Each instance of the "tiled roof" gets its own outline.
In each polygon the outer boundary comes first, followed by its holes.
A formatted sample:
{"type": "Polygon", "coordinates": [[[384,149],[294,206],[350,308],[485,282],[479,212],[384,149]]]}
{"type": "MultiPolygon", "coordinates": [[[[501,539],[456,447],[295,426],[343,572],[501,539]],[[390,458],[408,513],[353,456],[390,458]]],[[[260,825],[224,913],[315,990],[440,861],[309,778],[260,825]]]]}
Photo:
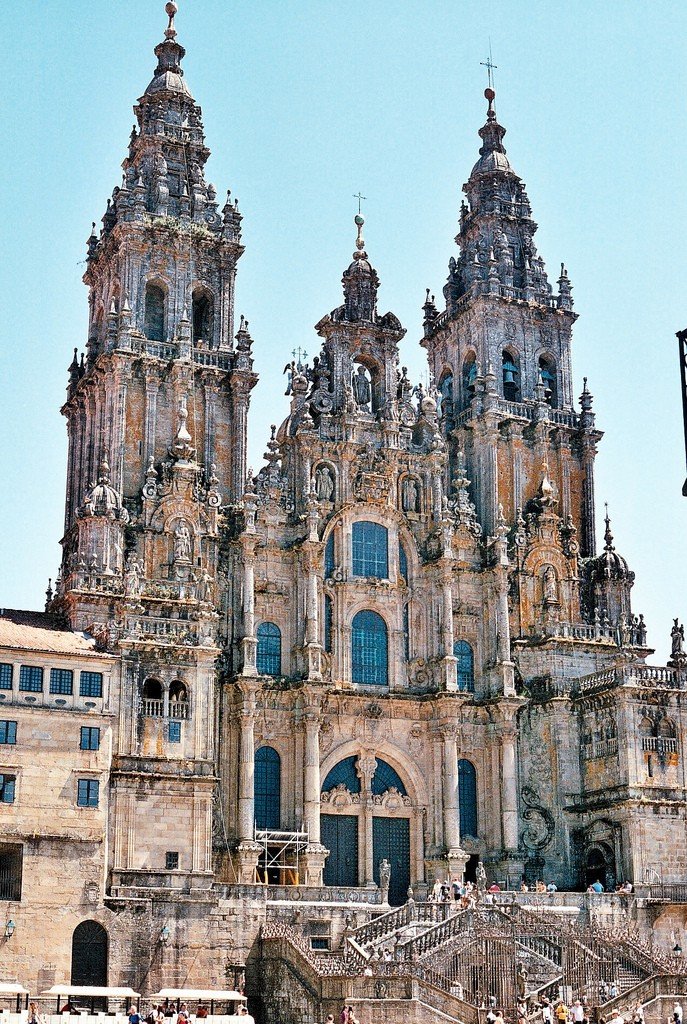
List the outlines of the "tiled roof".
{"type": "Polygon", "coordinates": [[[40,612],[10,609],[0,609],[0,648],[70,655],[108,657],[108,655],[95,651],[95,640],[87,634],[75,632],[65,628],[63,622],[56,616],[40,612]]]}

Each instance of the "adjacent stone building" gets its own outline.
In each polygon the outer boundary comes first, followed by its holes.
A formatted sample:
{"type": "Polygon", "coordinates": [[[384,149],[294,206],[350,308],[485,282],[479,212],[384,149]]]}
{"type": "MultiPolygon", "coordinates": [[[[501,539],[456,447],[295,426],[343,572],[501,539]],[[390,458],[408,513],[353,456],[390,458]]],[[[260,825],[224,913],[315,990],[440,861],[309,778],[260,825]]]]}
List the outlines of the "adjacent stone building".
{"type": "Polygon", "coordinates": [[[572,288],[563,265],[554,292],[533,240],[536,229],[524,184],[509,163],[491,89],[478,161],[469,176],[441,311],[427,292],[423,338],[432,384],[414,386],[401,363],[404,329],[394,314],[378,312],[379,277],[366,251],[360,215],[352,261],[343,274],[343,302],[319,320],[320,355],[288,365],[287,401],[257,476],[246,471],[247,415],[256,376],[248,323],[233,316],[241,216],[230,196],[221,207],[204,171],[208,155],[201,112],[186,83],[172,4],[153,79],[138,103],[122,180],[88,241],[89,332],[84,356],[74,352],[65,405],[69,445],[62,569],[44,613],[2,612],[0,625],[0,899],[17,932],[6,945],[8,970],[34,987],[77,978],[146,988],[185,982],[208,988],[236,979],[253,950],[260,924],[288,907],[315,949],[335,946],[353,904],[366,918],[382,900],[397,906],[441,877],[474,878],[478,860],[502,887],[543,878],[563,889],[585,889],[591,880],[680,883],[686,879],[685,660],[677,622],[670,667],[649,667],[645,621],[630,606],[633,574],[615,548],[608,516],[601,554],[595,539],[594,457],[600,440],[586,379],[576,407],[571,360],[572,288]],[[38,944],[32,940],[46,914],[60,921],[38,944]]]}

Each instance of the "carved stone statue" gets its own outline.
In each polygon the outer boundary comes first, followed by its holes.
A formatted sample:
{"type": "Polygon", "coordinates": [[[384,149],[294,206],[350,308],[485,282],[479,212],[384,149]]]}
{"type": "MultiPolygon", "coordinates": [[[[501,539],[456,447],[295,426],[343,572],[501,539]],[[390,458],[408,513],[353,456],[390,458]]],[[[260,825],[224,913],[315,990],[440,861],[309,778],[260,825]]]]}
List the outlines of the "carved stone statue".
{"type": "Polygon", "coordinates": [[[486,891],[487,879],[486,872],[482,861],[479,861],[476,869],[476,883],[478,892],[482,893],[486,891]]]}
{"type": "Polygon", "coordinates": [[[130,598],[135,598],[140,596],[141,590],[140,567],[135,557],[130,557],[127,562],[126,566],[124,583],[125,587],[125,595],[130,598]]]}
{"type": "Polygon", "coordinates": [[[359,365],[356,373],[353,377],[352,386],[355,400],[358,406],[364,408],[368,407],[371,401],[371,387],[364,366],[359,365]]]}
{"type": "Polygon", "coordinates": [[[174,534],[174,561],[191,561],[191,536],[189,528],[185,522],[181,521],[177,527],[174,534]]]}
{"type": "Polygon", "coordinates": [[[328,467],[323,465],[319,467],[316,472],[316,492],[318,501],[331,501],[334,493],[334,482],[331,471],[328,467]]]}
{"type": "Polygon", "coordinates": [[[385,858],[380,861],[379,869],[380,879],[380,889],[382,890],[383,898],[386,902],[390,883],[391,873],[391,866],[389,861],[385,858]]]}
{"type": "Polygon", "coordinates": [[[675,617],[673,626],[671,630],[671,656],[673,659],[678,658],[685,658],[684,639],[684,625],[678,625],[678,619],[675,617]]]}
{"type": "Polygon", "coordinates": [[[545,568],[543,579],[544,601],[545,605],[558,604],[558,583],[555,571],[553,567],[549,565],[545,568]]]}
{"type": "Polygon", "coordinates": [[[409,476],[404,479],[402,487],[402,500],[404,512],[418,512],[418,488],[416,480],[409,476]]]}
{"type": "Polygon", "coordinates": [[[523,1000],[527,997],[527,990],[528,972],[524,964],[520,963],[518,966],[516,978],[517,991],[518,999],[523,1000]]]}

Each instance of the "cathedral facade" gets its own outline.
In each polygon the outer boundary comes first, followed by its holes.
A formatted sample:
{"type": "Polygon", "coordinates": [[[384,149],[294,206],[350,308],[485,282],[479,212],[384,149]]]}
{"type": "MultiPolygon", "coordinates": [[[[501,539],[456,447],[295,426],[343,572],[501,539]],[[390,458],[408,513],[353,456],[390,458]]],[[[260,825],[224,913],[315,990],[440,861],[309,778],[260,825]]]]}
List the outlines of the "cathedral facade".
{"type": "Polygon", "coordinates": [[[608,515],[602,546],[595,537],[594,461],[600,437],[586,380],[577,401],[571,363],[572,287],[564,265],[553,287],[534,241],[536,229],[524,183],[509,163],[491,89],[478,159],[469,175],[441,304],[427,293],[422,340],[429,364],[429,386],[410,382],[399,351],[405,331],[394,313],[378,311],[380,280],[366,249],[360,215],[352,260],[343,273],[343,301],[318,321],[319,356],[290,364],[283,421],[267,440],[264,466],[254,475],[247,467],[248,409],[257,378],[249,324],[234,315],[235,278],[241,254],[241,213],[229,194],[223,206],[205,176],[206,146],[201,113],[184,77],[172,3],[152,80],[140,99],[121,180],[88,244],[89,330],[83,356],[74,351],[64,408],[69,440],[62,568],[44,613],[4,612],[0,617],[0,757],[0,895],[16,928],[7,963],[35,990],[55,981],[161,986],[190,980],[217,986],[245,965],[272,899],[309,902],[314,948],[327,948],[351,902],[368,911],[424,894],[437,878],[474,878],[478,862],[503,889],[544,878],[566,891],[622,881],[678,883],[686,879],[685,660],[679,634],[668,668],[648,667],[646,627],[631,605],[633,574],[615,548],[608,515]],[[63,922],[41,949],[30,941],[46,911],[63,922]],[[107,950],[110,961],[78,959],[88,940],[107,950]]]}

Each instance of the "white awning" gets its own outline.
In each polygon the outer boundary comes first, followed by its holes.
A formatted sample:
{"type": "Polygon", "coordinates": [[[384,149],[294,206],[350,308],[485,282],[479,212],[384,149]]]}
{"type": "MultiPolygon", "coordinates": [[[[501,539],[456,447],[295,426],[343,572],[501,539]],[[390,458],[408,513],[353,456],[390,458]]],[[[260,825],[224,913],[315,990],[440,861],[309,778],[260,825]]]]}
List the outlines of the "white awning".
{"type": "Polygon", "coordinates": [[[243,1001],[248,998],[237,991],[227,990],[174,989],[163,989],[158,994],[147,997],[151,1001],[168,999],[173,1000],[198,1000],[206,1002],[213,1001],[243,1001]]]}
{"type": "Polygon", "coordinates": [[[140,994],[129,988],[123,987],[76,986],[59,984],[53,986],[41,995],[46,996],[73,996],[111,998],[127,998],[136,999],[140,998],[140,994]]]}
{"type": "Polygon", "coordinates": [[[28,991],[17,983],[3,982],[0,985],[0,995],[6,995],[29,994],[28,991]]]}

